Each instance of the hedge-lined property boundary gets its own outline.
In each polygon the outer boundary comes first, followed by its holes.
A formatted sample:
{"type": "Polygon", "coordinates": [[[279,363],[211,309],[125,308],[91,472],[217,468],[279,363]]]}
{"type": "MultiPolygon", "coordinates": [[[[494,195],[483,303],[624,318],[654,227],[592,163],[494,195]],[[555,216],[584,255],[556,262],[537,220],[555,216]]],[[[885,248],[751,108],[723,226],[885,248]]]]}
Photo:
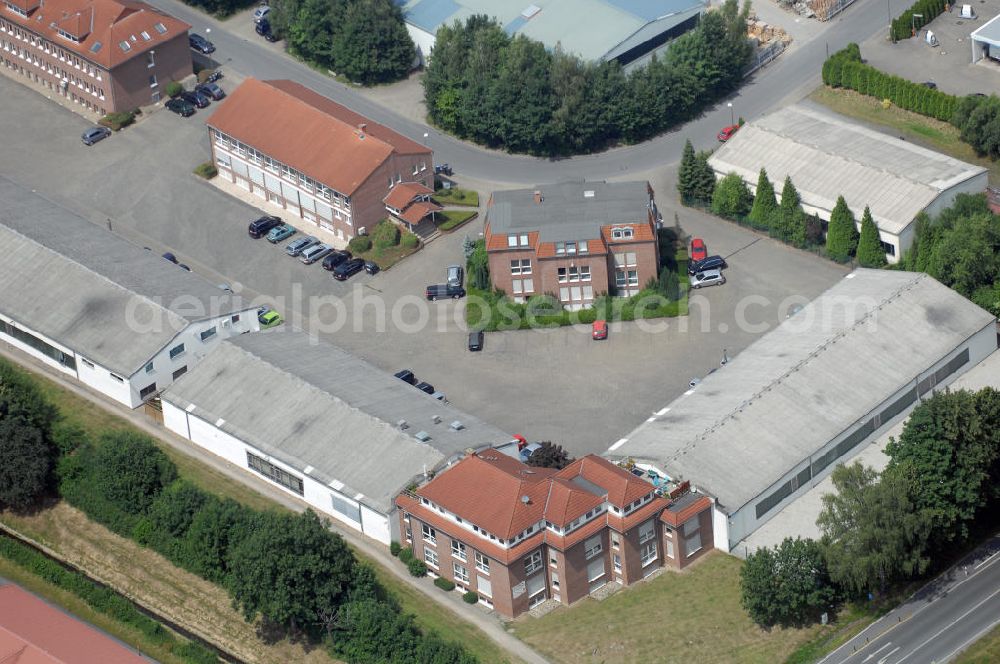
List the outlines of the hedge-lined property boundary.
{"type": "Polygon", "coordinates": [[[891,22],[890,35],[893,41],[907,39],[919,32],[920,28],[929,23],[945,11],[946,0],[919,0],[891,22]]]}

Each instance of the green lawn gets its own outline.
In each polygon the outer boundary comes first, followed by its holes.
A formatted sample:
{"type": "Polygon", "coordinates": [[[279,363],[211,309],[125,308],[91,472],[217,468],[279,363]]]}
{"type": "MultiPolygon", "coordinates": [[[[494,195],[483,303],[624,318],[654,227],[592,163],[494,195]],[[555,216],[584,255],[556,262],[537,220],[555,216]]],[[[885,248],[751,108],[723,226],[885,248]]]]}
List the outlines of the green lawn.
{"type": "Polygon", "coordinates": [[[436,213],[436,219],[440,222],[436,225],[438,229],[445,232],[454,230],[477,216],[478,212],[472,211],[445,210],[440,212],[436,213]]]}
{"type": "Polygon", "coordinates": [[[967,651],[963,653],[955,660],[955,664],[994,664],[1000,661],[1000,626],[998,626],[975,642],[967,651]]]}
{"type": "Polygon", "coordinates": [[[817,625],[806,629],[775,629],[769,632],[754,626],[739,604],[739,571],[742,561],[716,551],[683,573],[665,572],[651,581],[639,583],[600,602],[588,598],[569,608],[561,607],[541,618],[523,617],[514,622],[515,634],[555,662],[693,662],[775,664],[783,661],[799,646],[820,634],[825,629],[817,625]]]}
{"type": "Polygon", "coordinates": [[[454,188],[448,189],[440,188],[432,196],[432,200],[440,205],[446,206],[450,205],[478,207],[479,203],[479,195],[476,191],[452,187],[454,188]]]}
{"type": "Polygon", "coordinates": [[[826,106],[837,113],[866,122],[882,125],[891,129],[907,140],[967,162],[988,168],[990,184],[1000,186],[1000,163],[977,155],[973,147],[962,141],[959,130],[950,124],[892,106],[887,109],[882,106],[881,100],[849,90],[822,86],[810,94],[810,99],[826,106]]]}
{"type": "MultiPolygon", "coordinates": [[[[501,662],[503,653],[487,635],[470,623],[457,619],[452,612],[438,605],[418,591],[398,580],[377,562],[354,550],[356,556],[374,566],[382,583],[399,601],[404,611],[415,614],[420,626],[435,629],[448,638],[460,642],[483,662],[501,662]]],[[[255,509],[284,510],[281,506],[247,486],[156,440],[157,444],[177,466],[179,474],[204,490],[223,497],[231,498],[255,509]]],[[[33,373],[32,377],[43,393],[57,408],[64,420],[77,424],[93,436],[102,431],[133,428],[130,423],[108,411],[103,410],[50,380],[33,373]]]]}

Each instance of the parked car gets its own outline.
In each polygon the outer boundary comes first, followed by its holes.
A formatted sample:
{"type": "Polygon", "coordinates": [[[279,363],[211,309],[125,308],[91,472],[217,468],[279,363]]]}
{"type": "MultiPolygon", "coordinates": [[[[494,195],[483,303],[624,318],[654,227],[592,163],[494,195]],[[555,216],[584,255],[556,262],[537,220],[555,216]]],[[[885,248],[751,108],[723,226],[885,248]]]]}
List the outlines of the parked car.
{"type": "Polygon", "coordinates": [[[477,352],[482,350],[484,343],[484,332],[481,330],[476,330],[469,333],[468,338],[468,350],[471,352],[477,352]]]}
{"type": "Polygon", "coordinates": [[[412,371],[408,369],[404,369],[394,374],[394,376],[413,386],[416,382],[416,378],[412,371]]]}
{"type": "Polygon", "coordinates": [[[87,129],[82,135],[82,141],[85,145],[90,146],[110,136],[112,132],[108,127],[100,126],[96,126],[87,129]]]}
{"type": "Polygon", "coordinates": [[[211,54],[216,50],[215,46],[207,39],[195,33],[189,33],[189,44],[191,48],[203,54],[211,54]]]}
{"type": "Polygon", "coordinates": [[[260,308],[258,311],[258,319],[261,329],[268,329],[282,324],[284,319],[275,311],[269,307],[265,306],[260,308]]]}
{"type": "Polygon", "coordinates": [[[723,128],[717,135],[717,139],[722,142],[726,142],[739,130],[740,126],[738,125],[731,125],[723,128]]]}
{"type": "Polygon", "coordinates": [[[367,274],[373,275],[377,274],[380,270],[379,266],[375,262],[371,261],[365,261],[364,269],[367,274]]]}
{"type": "Polygon", "coordinates": [[[278,41],[278,37],[273,32],[269,20],[263,19],[256,23],[255,30],[258,34],[262,36],[268,41],[272,43],[278,41]]]}
{"type": "Polygon", "coordinates": [[[179,263],[177,263],[178,267],[179,267],[184,270],[189,272],[191,271],[190,267],[185,264],[179,263]]]}
{"type": "Polygon", "coordinates": [[[184,100],[198,108],[205,108],[209,106],[211,102],[211,98],[207,95],[196,90],[191,91],[185,91],[181,93],[180,98],[184,100]]]}
{"type": "Polygon", "coordinates": [[[196,86],[195,91],[208,95],[212,99],[216,101],[225,98],[226,94],[220,86],[213,82],[206,82],[196,86]]]}
{"type": "Polygon", "coordinates": [[[330,245],[319,243],[321,244],[315,244],[307,248],[300,253],[299,258],[302,263],[309,265],[322,259],[334,250],[330,245]]]}
{"type": "Polygon", "coordinates": [[[254,21],[259,23],[262,20],[266,19],[270,11],[270,7],[267,5],[259,5],[253,13],[253,17],[254,21]]]}
{"type": "Polygon", "coordinates": [[[721,256],[713,255],[699,261],[690,261],[688,267],[688,274],[691,275],[708,270],[715,269],[724,269],[728,267],[727,263],[721,256]]]}
{"type": "Polygon", "coordinates": [[[293,257],[298,256],[305,250],[314,245],[319,244],[319,240],[312,236],[304,236],[289,243],[286,247],[286,254],[293,257]]]}
{"type": "Polygon", "coordinates": [[[322,264],[323,270],[332,271],[338,266],[344,262],[352,258],[351,252],[347,251],[335,250],[325,257],[322,264]]]}
{"type": "Polygon", "coordinates": [[[447,175],[449,176],[453,174],[453,171],[449,164],[445,163],[444,164],[436,165],[434,169],[435,174],[447,175]]]}
{"type": "Polygon", "coordinates": [[[335,267],[333,271],[333,278],[339,281],[345,281],[355,274],[363,270],[365,260],[358,258],[352,258],[335,267]]]}
{"type": "Polygon", "coordinates": [[[702,271],[691,276],[689,280],[691,288],[696,289],[707,286],[720,285],[726,283],[726,279],[719,269],[702,271]]]}
{"type": "Polygon", "coordinates": [[[268,231],[267,240],[273,244],[280,242],[292,236],[297,232],[295,228],[287,224],[282,224],[268,231]]]}
{"type": "Polygon", "coordinates": [[[420,382],[415,385],[416,388],[432,396],[435,392],[434,386],[426,382],[420,382]]]}
{"type": "Polygon", "coordinates": [[[466,292],[464,288],[460,286],[453,286],[446,284],[430,285],[426,287],[425,295],[428,300],[432,301],[443,298],[449,298],[458,299],[465,296],[466,292]]]}
{"type": "Polygon", "coordinates": [[[265,215],[251,222],[248,227],[249,236],[254,239],[258,239],[263,237],[273,229],[282,224],[281,218],[270,215],[265,215]]]}
{"type": "Polygon", "coordinates": [[[447,273],[446,283],[450,286],[460,287],[463,286],[464,272],[463,268],[458,265],[452,265],[447,268],[447,273]]]}
{"type": "Polygon", "coordinates": [[[608,323],[604,320],[595,320],[592,325],[592,340],[605,340],[608,336],[608,323]]]}
{"type": "Polygon", "coordinates": [[[707,249],[704,242],[701,238],[695,237],[691,239],[689,257],[690,261],[699,261],[707,258],[707,249]]]}
{"type": "Polygon", "coordinates": [[[189,117],[195,113],[195,106],[181,98],[174,98],[167,101],[164,105],[167,109],[184,117],[189,117]]]}
{"type": "Polygon", "coordinates": [[[162,257],[170,262],[177,264],[178,262],[177,257],[176,259],[175,255],[170,252],[165,252],[162,256],[162,257]]]}

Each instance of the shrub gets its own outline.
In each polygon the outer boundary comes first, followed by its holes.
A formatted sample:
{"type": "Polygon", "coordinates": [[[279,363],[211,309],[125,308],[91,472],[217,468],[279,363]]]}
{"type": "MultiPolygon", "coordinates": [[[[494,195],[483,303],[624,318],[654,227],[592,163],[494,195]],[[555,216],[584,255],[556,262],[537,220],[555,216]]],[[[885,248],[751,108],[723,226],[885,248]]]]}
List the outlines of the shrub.
{"type": "Polygon", "coordinates": [[[451,581],[443,577],[439,577],[434,580],[434,585],[446,591],[451,591],[455,589],[455,584],[451,581]]]}
{"type": "Polygon", "coordinates": [[[427,573],[427,566],[424,561],[416,559],[412,559],[406,564],[410,574],[415,577],[424,577],[427,573]]]}
{"type": "Polygon", "coordinates": [[[109,128],[114,131],[118,131],[123,128],[132,124],[137,113],[136,111],[129,111],[125,112],[110,113],[104,116],[98,123],[109,128]]]}
{"type": "Polygon", "coordinates": [[[400,241],[400,229],[396,224],[387,219],[383,219],[375,227],[371,235],[372,243],[376,249],[387,249],[396,246],[400,241]]]}
{"type": "Polygon", "coordinates": [[[413,552],[410,547],[405,547],[400,550],[398,557],[403,564],[405,565],[409,564],[410,561],[414,560],[413,552]]]}
{"type": "Polygon", "coordinates": [[[398,541],[392,541],[390,544],[390,552],[393,557],[398,557],[400,554],[402,548],[398,541]]]}
{"type": "Polygon", "coordinates": [[[174,98],[178,97],[183,91],[183,88],[181,84],[175,81],[171,81],[166,84],[165,88],[165,92],[169,97],[174,98]]]}
{"type": "Polygon", "coordinates": [[[711,203],[712,212],[720,216],[739,219],[744,217],[750,212],[753,201],[753,197],[747,186],[739,175],[734,172],[725,176],[716,184],[711,203]]]}
{"type": "Polygon", "coordinates": [[[372,246],[372,239],[368,236],[360,236],[360,235],[353,238],[349,241],[348,247],[353,254],[357,255],[371,250],[372,246]]]}
{"type": "Polygon", "coordinates": [[[478,593],[472,591],[468,591],[463,594],[462,598],[466,603],[471,604],[476,604],[479,599],[478,593]]]}
{"type": "Polygon", "coordinates": [[[415,249],[419,244],[419,238],[414,234],[409,232],[405,232],[401,237],[400,244],[403,248],[408,249],[415,249]]]}
{"type": "Polygon", "coordinates": [[[215,69],[202,69],[197,72],[197,79],[199,84],[205,83],[211,75],[215,73],[215,69]]]}
{"type": "Polygon", "coordinates": [[[204,162],[196,167],[193,172],[197,175],[207,180],[214,178],[219,174],[214,164],[211,162],[204,162]]]}

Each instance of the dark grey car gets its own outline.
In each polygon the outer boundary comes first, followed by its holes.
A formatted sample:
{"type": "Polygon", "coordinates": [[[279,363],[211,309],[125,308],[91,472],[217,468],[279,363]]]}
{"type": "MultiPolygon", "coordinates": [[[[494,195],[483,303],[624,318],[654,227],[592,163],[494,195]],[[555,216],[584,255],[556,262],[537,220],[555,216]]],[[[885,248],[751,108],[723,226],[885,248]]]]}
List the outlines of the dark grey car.
{"type": "Polygon", "coordinates": [[[82,134],[82,141],[84,144],[89,146],[111,135],[112,131],[108,128],[103,126],[96,126],[88,129],[82,134]]]}
{"type": "Polygon", "coordinates": [[[194,91],[204,94],[217,101],[225,98],[226,94],[220,86],[215,83],[208,82],[197,85],[194,91]]]}

